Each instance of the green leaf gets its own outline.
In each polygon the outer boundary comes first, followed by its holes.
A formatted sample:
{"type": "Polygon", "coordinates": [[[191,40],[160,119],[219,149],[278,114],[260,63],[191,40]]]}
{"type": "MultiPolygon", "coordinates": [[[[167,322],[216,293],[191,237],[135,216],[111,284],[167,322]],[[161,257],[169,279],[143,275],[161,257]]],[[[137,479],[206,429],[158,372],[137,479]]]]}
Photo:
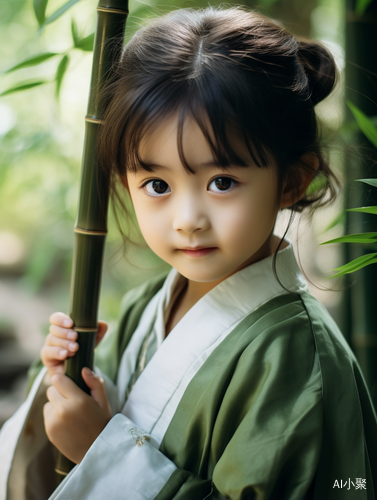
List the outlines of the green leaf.
{"type": "Polygon", "coordinates": [[[20,85],[18,85],[9,89],[8,89],[0,94],[0,96],[4,96],[12,93],[29,89],[50,82],[44,81],[37,81],[35,82],[25,82],[20,85]]]}
{"type": "Polygon", "coordinates": [[[39,55],[32,58],[30,58],[12,67],[5,72],[5,73],[9,73],[16,70],[23,68],[37,65],[57,55],[60,55],[57,53],[45,53],[39,55]]]}
{"type": "Polygon", "coordinates": [[[343,224],[345,221],[345,211],[341,211],[328,225],[325,229],[324,232],[326,232],[333,228],[339,224],[343,224]]]}
{"type": "Polygon", "coordinates": [[[56,73],[55,78],[56,82],[56,86],[55,93],[57,99],[60,95],[60,91],[63,78],[66,71],[69,63],[69,59],[68,55],[64,55],[59,64],[56,73]]]}
{"type": "Polygon", "coordinates": [[[68,2],[61,7],[45,20],[44,24],[50,24],[64,14],[67,10],[80,1],[81,0],[69,0],[68,2]]]}
{"type": "Polygon", "coordinates": [[[74,47],[76,47],[78,42],[79,42],[80,38],[78,34],[78,31],[74,19],[72,19],[71,24],[71,30],[74,47]]]}
{"type": "Polygon", "coordinates": [[[362,207],[351,209],[347,209],[347,211],[352,212],[356,212],[373,214],[377,215],[377,206],[371,206],[367,207],[362,207]]]}
{"type": "Polygon", "coordinates": [[[360,110],[347,99],[347,104],[361,130],[371,143],[377,148],[377,130],[369,118],[360,110]]]}
{"type": "Polygon", "coordinates": [[[372,243],[377,242],[377,232],[371,232],[369,233],[359,233],[355,234],[347,235],[337,238],[321,243],[321,245],[333,243],[372,243]]]}
{"type": "Polygon", "coordinates": [[[360,15],[363,15],[365,11],[372,1],[373,0],[356,0],[355,12],[360,15]]]}
{"type": "Polygon", "coordinates": [[[33,0],[33,4],[34,12],[38,22],[39,26],[41,26],[44,24],[46,17],[45,19],[45,14],[48,1],[49,0],[33,0]]]}
{"type": "Polygon", "coordinates": [[[372,253],[357,258],[346,264],[338,268],[333,269],[340,272],[330,277],[331,278],[337,277],[354,272],[366,266],[377,262],[377,253],[372,253]]]}
{"type": "Polygon", "coordinates": [[[326,176],[320,174],[313,179],[309,185],[306,192],[306,196],[310,196],[317,193],[319,191],[327,186],[328,182],[328,180],[326,176]]]}
{"type": "Polygon", "coordinates": [[[77,48],[84,51],[91,51],[93,50],[94,42],[94,38],[95,34],[94,32],[92,33],[86,37],[79,40],[75,46],[77,48]]]}
{"type": "Polygon", "coordinates": [[[356,181],[365,183],[366,184],[376,187],[377,187],[377,179],[356,179],[356,181]]]}

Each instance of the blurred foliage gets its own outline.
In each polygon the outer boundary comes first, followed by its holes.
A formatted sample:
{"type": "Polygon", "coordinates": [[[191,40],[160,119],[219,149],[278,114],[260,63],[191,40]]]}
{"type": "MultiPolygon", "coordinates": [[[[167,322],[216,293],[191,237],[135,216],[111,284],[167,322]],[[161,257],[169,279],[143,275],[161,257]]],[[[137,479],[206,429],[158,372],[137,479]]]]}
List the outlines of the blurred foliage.
{"type": "MultiPolygon", "coordinates": [[[[350,101],[346,102],[355,120],[357,125],[372,145],[377,149],[377,127],[373,124],[372,120],[368,117],[350,101]]],[[[333,270],[338,272],[330,278],[341,276],[352,273],[369,265],[377,263],[377,253],[373,252],[359,257],[333,270]]],[[[321,244],[340,243],[367,244],[373,248],[377,242],[377,233],[373,232],[360,233],[347,235],[327,241],[321,244]]],[[[377,215],[377,206],[369,206],[349,209],[345,211],[364,213],[377,215]]],[[[357,182],[361,182],[377,189],[377,179],[371,179],[356,179],[357,182]]],[[[344,220],[344,213],[342,214],[344,220]]]]}
{"type": "MultiPolygon", "coordinates": [[[[0,214],[0,247],[2,231],[12,231],[20,237],[24,248],[24,259],[13,266],[13,272],[21,285],[32,292],[47,291],[62,310],[68,302],[74,220],[76,212],[82,148],[96,14],[97,0],[71,0],[66,2],[59,0],[0,0],[0,70],[3,74],[0,92],[0,214]]],[[[120,298],[123,293],[155,273],[163,272],[165,265],[140,242],[141,247],[135,246],[127,249],[126,261],[122,257],[122,241],[116,229],[110,212],[107,252],[104,273],[100,315],[108,319],[116,318],[120,298]]],[[[292,16],[294,28],[302,17],[311,21],[313,35],[324,40],[339,53],[339,65],[342,66],[343,9],[342,0],[312,0],[307,3],[296,0],[246,0],[237,3],[259,8],[265,14],[287,20],[292,16]]],[[[126,42],[146,19],[157,16],[176,8],[208,6],[208,0],[185,0],[178,4],[175,0],[166,0],[162,6],[156,0],[130,1],[126,32],[126,42]]],[[[321,112],[336,128],[341,120],[342,113],[337,106],[329,106],[321,112]]],[[[211,5],[220,4],[214,0],[211,5]]]]}

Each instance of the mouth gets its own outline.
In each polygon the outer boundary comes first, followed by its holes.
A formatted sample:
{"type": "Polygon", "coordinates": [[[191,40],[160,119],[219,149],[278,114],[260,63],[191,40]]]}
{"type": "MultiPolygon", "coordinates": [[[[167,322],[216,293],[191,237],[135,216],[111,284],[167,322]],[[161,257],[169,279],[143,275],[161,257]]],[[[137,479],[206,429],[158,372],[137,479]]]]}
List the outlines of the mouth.
{"type": "Polygon", "coordinates": [[[208,247],[199,246],[195,247],[188,247],[181,249],[180,250],[184,252],[187,255],[194,257],[199,257],[207,255],[217,249],[217,247],[208,247]]]}

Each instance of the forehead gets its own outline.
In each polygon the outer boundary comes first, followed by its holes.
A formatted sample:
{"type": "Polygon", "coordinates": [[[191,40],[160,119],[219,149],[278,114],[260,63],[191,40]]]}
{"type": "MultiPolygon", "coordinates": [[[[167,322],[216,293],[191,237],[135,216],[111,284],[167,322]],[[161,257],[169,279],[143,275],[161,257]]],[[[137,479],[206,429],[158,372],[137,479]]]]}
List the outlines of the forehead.
{"type": "MultiPolygon", "coordinates": [[[[175,161],[179,155],[179,134],[178,125],[179,121],[178,112],[160,122],[151,130],[144,135],[140,143],[139,153],[142,159],[148,163],[160,163],[166,161],[175,161]]],[[[207,156],[209,159],[213,158],[210,147],[199,126],[192,116],[185,116],[182,131],[182,146],[185,157],[189,163],[195,164],[199,161],[203,161],[203,156],[207,156]]]]}
{"type": "MultiPolygon", "coordinates": [[[[166,163],[174,162],[182,160],[179,154],[180,144],[182,147],[181,152],[188,164],[194,168],[197,165],[218,163],[213,152],[210,144],[198,123],[193,116],[189,114],[184,117],[182,129],[182,137],[179,136],[179,116],[177,111],[175,114],[168,117],[157,124],[143,136],[140,142],[139,150],[139,154],[142,160],[149,164],[156,164],[163,165],[166,163]]],[[[246,145],[229,126],[227,134],[227,138],[232,148],[243,161],[245,165],[250,165],[252,161],[246,145]]],[[[210,141],[215,145],[218,145],[219,141],[215,136],[208,117],[204,117],[203,122],[210,141]]]]}

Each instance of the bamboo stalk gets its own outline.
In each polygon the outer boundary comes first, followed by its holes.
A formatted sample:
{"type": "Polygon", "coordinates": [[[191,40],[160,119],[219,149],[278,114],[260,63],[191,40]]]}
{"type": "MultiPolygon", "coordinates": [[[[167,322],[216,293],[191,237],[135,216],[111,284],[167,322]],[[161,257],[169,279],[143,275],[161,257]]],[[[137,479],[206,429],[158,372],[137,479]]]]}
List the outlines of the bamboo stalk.
{"type": "MultiPolygon", "coordinates": [[[[356,13],[357,0],[347,0],[346,5],[346,87],[345,92],[348,99],[368,116],[375,116],[377,112],[377,88],[375,84],[375,76],[377,72],[377,60],[375,54],[375,48],[377,44],[377,0],[372,0],[361,15],[356,13]]],[[[377,366],[376,362],[377,350],[376,303],[377,265],[371,265],[357,271],[350,279],[356,281],[351,288],[345,291],[345,297],[348,329],[351,335],[351,342],[367,382],[374,405],[377,409],[377,366]]],[[[377,205],[377,190],[362,183],[353,183],[354,179],[377,177],[376,167],[377,151],[369,143],[370,150],[366,155],[362,149],[359,157],[347,156],[345,169],[346,207],[357,207],[361,204],[377,205]]],[[[375,215],[347,212],[346,228],[348,233],[372,232],[377,230],[375,215]]],[[[370,249],[366,244],[353,245],[347,244],[345,262],[370,253],[370,249]]],[[[359,131],[353,135],[352,143],[357,146],[368,144],[364,135],[359,131]]]]}
{"type": "MultiPolygon", "coordinates": [[[[107,214],[109,190],[108,181],[99,166],[96,154],[96,146],[98,129],[107,103],[101,98],[101,91],[111,75],[114,64],[119,58],[123,44],[125,25],[128,14],[128,0],[100,0],[97,9],[97,25],[94,46],[92,72],[87,115],[85,119],[85,133],[78,215],[74,230],[75,236],[70,295],[70,316],[74,322],[74,328],[78,333],[79,351],[65,362],[65,372],[80,388],[89,394],[89,390],[82,378],[81,371],[83,367],[93,368],[94,347],[98,325],[98,308],[104,250],[107,231],[107,214]]],[[[75,464],[59,453],[56,469],[59,484],[75,464]]]]}

